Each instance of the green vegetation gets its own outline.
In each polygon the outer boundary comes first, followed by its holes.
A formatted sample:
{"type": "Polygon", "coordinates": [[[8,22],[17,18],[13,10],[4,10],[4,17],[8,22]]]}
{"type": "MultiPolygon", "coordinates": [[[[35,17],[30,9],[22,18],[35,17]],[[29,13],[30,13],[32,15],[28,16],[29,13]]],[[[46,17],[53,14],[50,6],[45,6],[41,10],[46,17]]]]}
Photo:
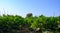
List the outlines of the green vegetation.
{"type": "Polygon", "coordinates": [[[32,13],[28,13],[26,17],[24,18],[20,16],[16,15],[15,16],[11,15],[6,15],[0,16],[0,33],[32,33],[30,32],[35,33],[37,33],[42,32],[40,33],[47,31],[55,33],[59,33],[60,31],[60,16],[54,17],[47,17],[43,15],[41,15],[37,17],[38,16],[33,17],[32,13]]]}

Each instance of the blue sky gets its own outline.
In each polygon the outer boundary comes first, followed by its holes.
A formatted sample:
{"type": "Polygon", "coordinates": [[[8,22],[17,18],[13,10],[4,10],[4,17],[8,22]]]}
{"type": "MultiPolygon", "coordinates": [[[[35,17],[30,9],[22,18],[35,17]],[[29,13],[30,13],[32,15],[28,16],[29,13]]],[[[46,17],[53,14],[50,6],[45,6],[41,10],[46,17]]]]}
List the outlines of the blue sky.
{"type": "Polygon", "coordinates": [[[4,14],[2,13],[8,14],[17,15],[15,14],[25,17],[27,13],[31,13],[35,16],[38,16],[42,14],[46,16],[59,16],[60,14],[60,0],[0,0],[0,14],[4,14]]]}

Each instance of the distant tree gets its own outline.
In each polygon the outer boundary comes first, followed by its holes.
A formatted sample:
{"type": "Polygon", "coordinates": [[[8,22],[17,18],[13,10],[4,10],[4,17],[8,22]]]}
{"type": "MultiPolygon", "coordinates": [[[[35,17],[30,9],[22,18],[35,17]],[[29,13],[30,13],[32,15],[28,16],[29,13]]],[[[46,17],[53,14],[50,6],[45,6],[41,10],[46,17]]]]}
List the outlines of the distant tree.
{"type": "Polygon", "coordinates": [[[32,13],[29,13],[25,16],[28,17],[32,17],[33,16],[32,13]]]}

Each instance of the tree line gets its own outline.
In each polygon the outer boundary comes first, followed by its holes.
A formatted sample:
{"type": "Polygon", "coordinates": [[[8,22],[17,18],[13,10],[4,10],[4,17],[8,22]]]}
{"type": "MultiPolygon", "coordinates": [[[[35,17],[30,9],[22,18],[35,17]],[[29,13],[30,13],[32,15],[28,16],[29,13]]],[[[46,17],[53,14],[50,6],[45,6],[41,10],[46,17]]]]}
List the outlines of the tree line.
{"type": "Polygon", "coordinates": [[[44,31],[55,31],[53,32],[57,31],[60,32],[60,16],[55,16],[57,17],[52,16],[54,17],[50,16],[52,17],[47,17],[43,15],[37,16],[33,16],[32,13],[28,13],[24,19],[22,16],[17,15],[13,16],[15,15],[4,15],[3,13],[3,16],[0,16],[0,33],[10,33],[8,32],[13,33],[13,32],[17,33],[16,30],[20,31],[18,32],[22,31],[23,27],[24,29],[27,28],[28,28],[29,31],[39,32],[37,31],[41,32],[39,31],[43,32],[44,31]]]}

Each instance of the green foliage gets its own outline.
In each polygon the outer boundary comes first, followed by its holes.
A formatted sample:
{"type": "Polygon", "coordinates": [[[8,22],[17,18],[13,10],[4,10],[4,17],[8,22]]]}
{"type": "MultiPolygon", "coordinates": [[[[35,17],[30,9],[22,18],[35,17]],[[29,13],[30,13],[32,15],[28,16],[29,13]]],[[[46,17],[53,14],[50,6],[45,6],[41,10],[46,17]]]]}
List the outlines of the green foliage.
{"type": "Polygon", "coordinates": [[[58,25],[60,24],[60,16],[56,17],[47,17],[43,15],[42,15],[38,17],[37,16],[33,17],[32,13],[28,13],[30,14],[27,14],[26,18],[20,17],[22,16],[14,15],[16,16],[10,15],[6,15],[0,16],[0,32],[3,31],[3,32],[6,31],[4,32],[11,31],[12,33],[12,30],[18,30],[23,29],[23,27],[31,28],[33,30],[37,30],[38,27],[41,31],[45,30],[56,31],[58,29],[58,25]],[[59,21],[59,24],[58,22],[56,21],[59,21]]]}

